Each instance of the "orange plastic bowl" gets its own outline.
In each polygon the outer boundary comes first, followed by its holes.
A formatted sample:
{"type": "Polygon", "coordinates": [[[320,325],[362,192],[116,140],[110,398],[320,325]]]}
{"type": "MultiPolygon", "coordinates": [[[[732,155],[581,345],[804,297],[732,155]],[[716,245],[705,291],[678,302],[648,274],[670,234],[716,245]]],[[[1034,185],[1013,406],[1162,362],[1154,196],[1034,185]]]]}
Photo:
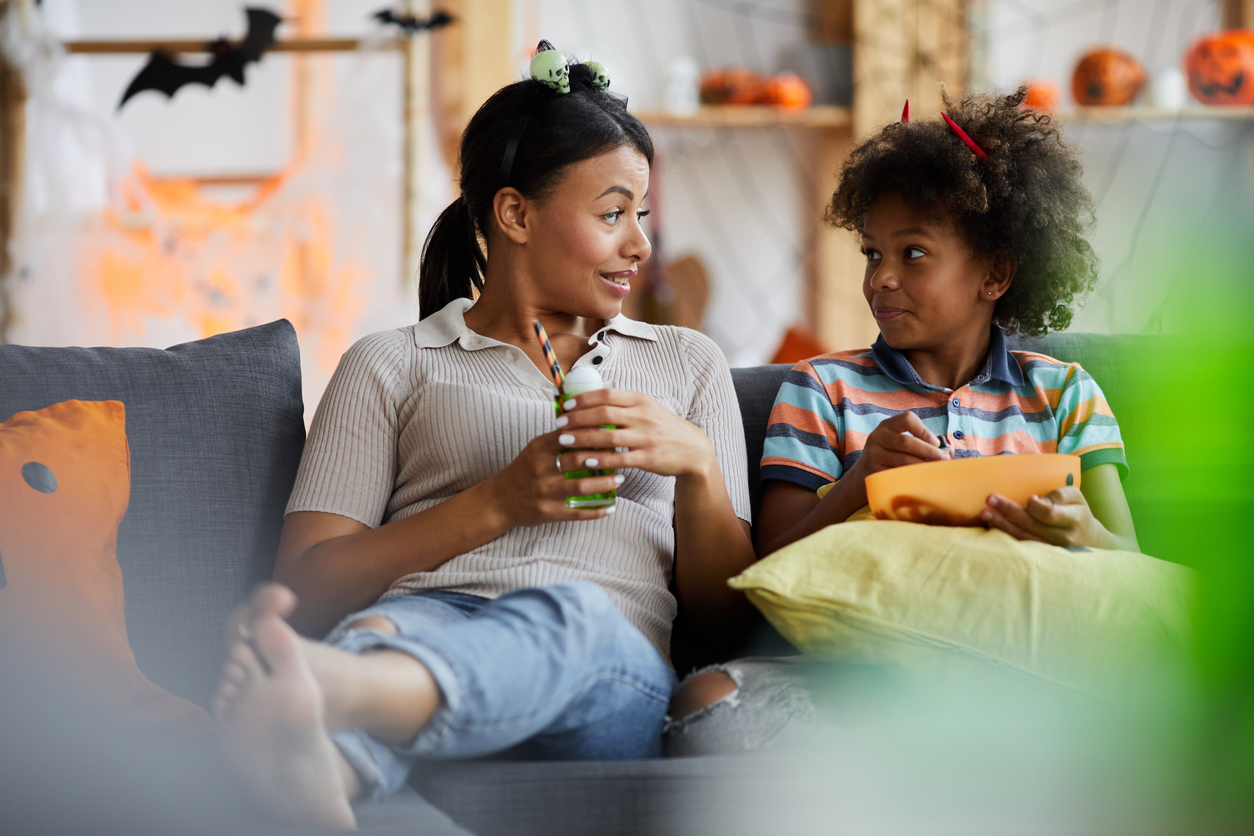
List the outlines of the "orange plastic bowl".
{"type": "Polygon", "coordinates": [[[1071,484],[1080,486],[1080,458],[1074,455],[1056,454],[1029,454],[964,458],[905,466],[874,473],[866,478],[866,487],[870,508],[876,518],[938,525],[965,526],[979,525],[979,516],[990,494],[997,493],[1024,506],[1032,495],[1044,496],[1053,490],[1071,484]]]}

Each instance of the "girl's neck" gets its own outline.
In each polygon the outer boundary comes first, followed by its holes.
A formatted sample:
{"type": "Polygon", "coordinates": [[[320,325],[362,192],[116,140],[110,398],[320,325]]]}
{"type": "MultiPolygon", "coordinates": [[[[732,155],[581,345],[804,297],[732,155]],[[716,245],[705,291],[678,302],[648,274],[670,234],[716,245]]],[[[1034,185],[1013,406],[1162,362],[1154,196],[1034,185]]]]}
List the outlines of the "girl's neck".
{"type": "Polygon", "coordinates": [[[964,386],[977,376],[986,362],[990,346],[990,326],[986,324],[978,334],[971,333],[968,337],[948,341],[945,345],[924,349],[920,348],[908,349],[902,352],[920,378],[927,383],[953,390],[964,386]]]}

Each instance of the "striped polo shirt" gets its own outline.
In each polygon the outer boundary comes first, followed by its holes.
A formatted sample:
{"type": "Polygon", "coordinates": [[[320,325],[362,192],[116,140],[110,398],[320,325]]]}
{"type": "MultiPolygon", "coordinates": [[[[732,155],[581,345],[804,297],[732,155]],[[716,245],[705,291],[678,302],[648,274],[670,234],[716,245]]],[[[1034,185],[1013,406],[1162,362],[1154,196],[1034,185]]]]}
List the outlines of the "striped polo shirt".
{"type": "Polygon", "coordinates": [[[981,372],[965,386],[953,390],[924,382],[901,352],[891,348],[880,336],[871,349],[830,353],[799,363],[788,373],[772,408],[761,463],[761,480],[783,480],[814,489],[836,480],[857,461],[870,433],[884,420],[909,409],[914,412],[935,435],[947,435],[955,457],[1036,453],[1063,453],[1080,455],[1082,471],[1104,463],[1117,464],[1122,479],[1127,474],[1127,464],[1118,424],[1095,380],[1079,366],[1036,353],[1008,350],[1000,327],[992,325],[989,353],[981,372]]]}

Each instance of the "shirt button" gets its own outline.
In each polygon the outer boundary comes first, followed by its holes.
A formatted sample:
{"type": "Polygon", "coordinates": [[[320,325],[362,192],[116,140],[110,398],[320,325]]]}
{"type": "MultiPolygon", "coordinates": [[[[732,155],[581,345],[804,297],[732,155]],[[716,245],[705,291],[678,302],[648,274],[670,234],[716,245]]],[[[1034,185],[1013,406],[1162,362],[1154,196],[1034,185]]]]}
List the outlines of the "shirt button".
{"type": "Polygon", "coordinates": [[[591,362],[595,365],[599,365],[602,362],[604,358],[600,356],[594,356],[591,362]]]}
{"type": "Polygon", "coordinates": [[[952,434],[955,439],[961,440],[965,436],[961,430],[955,430],[952,434]]]}
{"type": "Polygon", "coordinates": [[[605,336],[605,332],[603,331],[597,334],[596,338],[598,341],[603,340],[604,340],[605,336]]]}
{"type": "Polygon", "coordinates": [[[954,407],[958,407],[961,405],[959,399],[956,398],[952,400],[952,404],[954,407]]]}

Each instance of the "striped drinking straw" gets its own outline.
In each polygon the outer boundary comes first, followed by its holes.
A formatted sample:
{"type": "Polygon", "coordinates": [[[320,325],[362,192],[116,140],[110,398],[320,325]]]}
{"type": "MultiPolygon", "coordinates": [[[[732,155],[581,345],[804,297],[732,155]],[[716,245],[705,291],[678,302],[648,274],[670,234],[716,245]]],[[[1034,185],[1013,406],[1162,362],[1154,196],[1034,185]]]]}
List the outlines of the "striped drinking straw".
{"type": "Polygon", "coordinates": [[[537,338],[540,343],[545,359],[549,366],[551,376],[560,391],[564,380],[564,374],[548,336],[543,326],[539,320],[533,320],[533,325],[537,338]]]}

